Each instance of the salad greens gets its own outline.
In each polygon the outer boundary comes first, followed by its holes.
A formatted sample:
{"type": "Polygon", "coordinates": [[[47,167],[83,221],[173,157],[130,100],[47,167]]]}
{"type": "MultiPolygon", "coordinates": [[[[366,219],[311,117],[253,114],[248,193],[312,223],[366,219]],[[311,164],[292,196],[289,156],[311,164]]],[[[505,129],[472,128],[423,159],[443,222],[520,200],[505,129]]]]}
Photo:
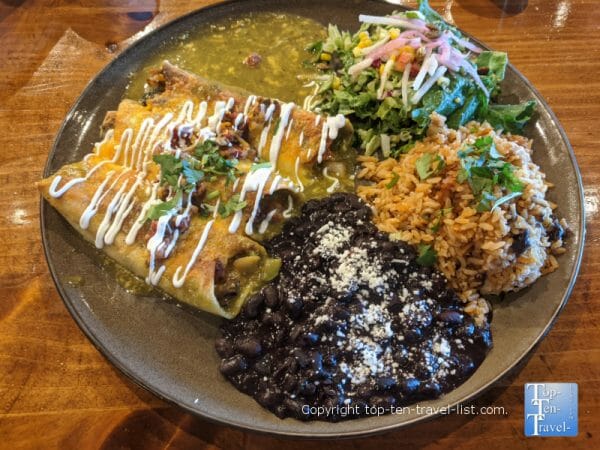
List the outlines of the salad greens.
{"type": "Polygon", "coordinates": [[[314,95],[309,98],[305,106],[318,112],[349,115],[356,129],[356,139],[367,155],[379,152],[385,157],[396,156],[409,150],[412,143],[422,137],[430,122],[430,115],[434,112],[446,116],[448,126],[456,128],[472,120],[487,121],[493,126],[514,133],[519,132],[531,117],[535,107],[534,100],[518,105],[497,105],[492,102],[499,92],[499,84],[504,79],[507,62],[506,52],[482,51],[432,9],[426,0],[419,0],[419,10],[393,14],[385,17],[360,15],[359,20],[363,23],[355,34],[339,30],[335,25],[329,25],[327,38],[308,47],[315,54],[317,67],[324,73],[317,79],[314,95]]]}

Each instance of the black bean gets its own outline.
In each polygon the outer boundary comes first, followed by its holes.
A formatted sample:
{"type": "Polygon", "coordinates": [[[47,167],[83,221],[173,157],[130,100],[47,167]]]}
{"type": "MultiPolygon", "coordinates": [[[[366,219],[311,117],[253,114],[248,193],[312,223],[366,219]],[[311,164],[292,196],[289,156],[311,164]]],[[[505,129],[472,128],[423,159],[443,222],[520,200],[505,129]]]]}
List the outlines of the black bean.
{"type": "Polygon", "coordinates": [[[458,311],[450,310],[447,309],[441,312],[437,317],[438,321],[444,322],[451,325],[458,325],[462,323],[464,318],[464,315],[458,311]]]}
{"type": "Polygon", "coordinates": [[[257,390],[259,381],[257,375],[253,373],[246,373],[241,376],[240,382],[245,393],[246,392],[252,394],[257,390]]]}
{"type": "Polygon", "coordinates": [[[290,341],[296,343],[301,343],[304,331],[304,329],[302,325],[298,324],[291,329],[290,334],[290,341]]]}
{"type": "Polygon", "coordinates": [[[263,304],[264,300],[264,296],[260,293],[258,293],[248,299],[244,306],[243,312],[245,317],[249,319],[253,319],[257,317],[263,304]]]}
{"type": "Polygon", "coordinates": [[[288,333],[287,329],[282,328],[277,330],[276,330],[273,336],[273,340],[276,345],[278,345],[282,343],[286,340],[288,333]]]}
{"type": "Polygon", "coordinates": [[[436,382],[432,381],[428,381],[420,386],[419,390],[421,394],[427,397],[436,398],[441,394],[441,389],[440,385],[436,382]]]}
{"type": "Polygon", "coordinates": [[[254,369],[260,374],[264,376],[268,375],[271,373],[272,361],[271,356],[268,356],[264,357],[254,365],[254,369]]]}
{"type": "Polygon", "coordinates": [[[285,392],[289,392],[293,391],[296,387],[298,383],[297,377],[294,375],[289,373],[287,374],[286,374],[283,380],[282,386],[285,392]]]}
{"type": "Polygon", "coordinates": [[[304,408],[302,403],[296,400],[288,398],[283,399],[283,404],[292,417],[299,419],[308,419],[306,413],[306,409],[304,408]]]}
{"type": "Polygon", "coordinates": [[[305,368],[306,367],[310,364],[311,360],[309,354],[305,351],[301,349],[295,349],[293,353],[295,359],[301,368],[305,368]]]}
{"type": "Polygon", "coordinates": [[[529,230],[525,229],[519,234],[513,237],[513,241],[511,245],[511,250],[516,254],[514,255],[519,256],[531,247],[531,243],[529,235],[529,230]]]}
{"type": "Polygon", "coordinates": [[[403,303],[400,301],[394,301],[396,302],[391,302],[388,307],[388,309],[391,313],[396,314],[401,312],[404,307],[404,303],[403,303]]]}
{"type": "Polygon", "coordinates": [[[319,342],[320,336],[317,332],[308,332],[302,336],[302,341],[304,345],[309,346],[314,345],[319,342]]]}
{"type": "Polygon", "coordinates": [[[220,356],[224,358],[232,356],[233,352],[233,347],[226,338],[220,337],[222,338],[218,338],[215,342],[215,348],[217,352],[220,356]]]}
{"type": "Polygon", "coordinates": [[[396,386],[397,382],[397,380],[393,377],[387,376],[389,377],[382,377],[378,378],[376,382],[378,389],[383,390],[387,390],[391,389],[396,386]]]}
{"type": "Polygon", "coordinates": [[[272,323],[277,326],[280,326],[286,322],[286,318],[284,313],[280,311],[277,311],[272,314],[272,323]]]}
{"type": "Polygon", "coordinates": [[[317,389],[315,384],[314,383],[310,381],[305,379],[300,383],[299,388],[299,393],[304,396],[311,397],[315,394],[317,389]]]}
{"type": "Polygon", "coordinates": [[[246,359],[241,355],[237,355],[223,360],[220,365],[220,370],[224,375],[231,376],[246,370],[248,366],[246,359]]]}
{"type": "Polygon", "coordinates": [[[291,297],[286,297],[285,301],[285,305],[291,317],[295,319],[299,317],[302,312],[303,308],[303,302],[301,298],[291,297]]]}
{"type": "Polygon", "coordinates": [[[458,329],[458,335],[461,336],[469,337],[473,335],[475,332],[475,328],[476,330],[475,324],[470,320],[468,320],[463,326],[458,329]]]}
{"type": "Polygon", "coordinates": [[[282,364],[282,369],[286,370],[291,373],[295,373],[298,369],[299,364],[295,357],[291,356],[285,359],[283,365],[282,364]]]}
{"type": "Polygon", "coordinates": [[[323,368],[323,361],[322,354],[318,352],[313,352],[311,356],[311,360],[312,368],[316,374],[318,374],[322,372],[323,368]]]}
{"type": "Polygon", "coordinates": [[[373,388],[368,384],[360,384],[357,390],[357,394],[361,397],[367,399],[373,395],[373,388]]]}
{"type": "Polygon", "coordinates": [[[418,379],[412,378],[407,378],[403,380],[402,380],[399,386],[400,390],[406,395],[411,395],[418,391],[420,386],[420,382],[418,379]]]}
{"type": "Polygon", "coordinates": [[[337,307],[333,309],[332,317],[336,320],[345,321],[349,319],[351,316],[350,312],[345,308],[343,307],[337,307]]]}
{"type": "Polygon", "coordinates": [[[268,285],[263,289],[263,293],[265,297],[265,303],[268,307],[272,308],[276,307],[279,303],[279,294],[276,288],[272,285],[268,285]]]}
{"type": "Polygon", "coordinates": [[[558,240],[562,240],[564,239],[565,231],[564,229],[557,218],[555,217],[553,220],[552,225],[548,231],[547,230],[547,235],[550,242],[554,242],[558,240]]]}
{"type": "Polygon", "coordinates": [[[266,407],[272,407],[279,403],[281,397],[281,393],[277,390],[272,389],[268,388],[265,390],[258,394],[256,398],[258,402],[262,405],[266,407]]]}
{"type": "Polygon", "coordinates": [[[241,353],[250,358],[254,358],[260,355],[262,351],[262,348],[260,340],[256,338],[245,338],[236,343],[236,349],[241,353]]]}
{"type": "Polygon", "coordinates": [[[325,365],[332,368],[337,366],[337,359],[335,355],[334,354],[330,354],[325,357],[324,362],[325,365]]]}
{"type": "Polygon", "coordinates": [[[415,343],[419,341],[422,337],[422,331],[418,328],[414,328],[412,329],[406,330],[404,334],[405,341],[408,343],[415,343]]]}

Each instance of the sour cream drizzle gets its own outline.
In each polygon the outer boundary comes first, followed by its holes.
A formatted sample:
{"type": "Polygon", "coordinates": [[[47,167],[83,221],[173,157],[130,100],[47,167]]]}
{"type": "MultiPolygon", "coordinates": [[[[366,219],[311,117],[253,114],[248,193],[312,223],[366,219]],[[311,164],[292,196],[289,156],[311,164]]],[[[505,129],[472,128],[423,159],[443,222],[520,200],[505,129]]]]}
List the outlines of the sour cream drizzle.
{"type": "Polygon", "coordinates": [[[324,177],[334,182],[326,189],[328,193],[332,193],[337,189],[340,184],[340,183],[339,179],[330,175],[329,175],[327,166],[325,167],[322,172],[324,177]]]}
{"type": "Polygon", "coordinates": [[[261,223],[258,229],[259,234],[264,234],[267,229],[270,222],[277,211],[278,210],[274,209],[269,212],[265,218],[261,223]]]}
{"type": "Polygon", "coordinates": [[[172,281],[174,287],[178,288],[182,287],[187,276],[192,267],[195,263],[198,257],[206,244],[208,237],[209,233],[214,222],[214,219],[206,223],[201,236],[191,258],[185,268],[183,275],[180,277],[179,275],[182,269],[181,265],[177,268],[173,276],[172,281]]]}
{"type": "MultiPolygon", "coordinates": [[[[281,111],[278,125],[275,134],[272,138],[269,151],[269,160],[273,167],[276,169],[283,138],[295,105],[294,103],[286,103],[281,106],[281,111]]],[[[262,135],[261,137],[261,144],[262,142],[262,135]]],[[[293,122],[293,118],[291,124],[293,122]]]]}
{"type": "Polygon", "coordinates": [[[288,207],[282,214],[284,218],[290,218],[293,210],[293,199],[291,195],[288,195],[288,207]]]}
{"type": "Polygon", "coordinates": [[[286,141],[290,138],[289,137],[294,121],[293,117],[290,121],[286,131],[285,139],[286,141]]]}
{"type": "MultiPolygon", "coordinates": [[[[81,177],[75,178],[66,183],[61,189],[57,189],[58,185],[62,180],[62,176],[56,175],[49,187],[49,195],[54,198],[59,198],[74,186],[87,180],[101,167],[109,163],[116,163],[120,156],[120,148],[118,148],[114,156],[111,160],[103,160],[91,168],[88,172],[85,177],[81,177]]],[[[110,129],[101,144],[107,142],[113,135],[113,131],[110,129]]],[[[94,148],[99,153],[101,145],[94,148]]]]}
{"type": "Polygon", "coordinates": [[[163,263],[157,270],[156,265],[156,253],[159,248],[164,245],[164,237],[168,224],[173,214],[172,212],[159,217],[156,227],[156,231],[152,237],[149,240],[146,246],[150,253],[149,264],[149,272],[146,281],[149,284],[154,285],[158,284],[159,281],[166,268],[163,263]]]}
{"type": "Polygon", "coordinates": [[[145,222],[148,211],[151,206],[156,203],[156,199],[159,186],[159,182],[154,182],[151,192],[150,197],[143,205],[137,218],[133,224],[126,237],[125,241],[127,245],[131,245],[134,243],[138,233],[141,228],[145,222]]]}
{"type": "Polygon", "coordinates": [[[79,224],[82,229],[87,229],[89,225],[91,219],[97,212],[100,201],[103,197],[103,193],[104,189],[114,174],[114,171],[109,171],[101,184],[97,189],[94,194],[89,204],[83,212],[80,218],[79,224]]]}
{"type": "MultiPolygon", "coordinates": [[[[240,201],[244,200],[248,192],[257,192],[252,213],[246,225],[245,230],[246,234],[252,234],[253,230],[253,223],[263,194],[264,188],[273,170],[273,167],[261,167],[247,174],[240,193],[240,201]]],[[[235,233],[241,224],[244,211],[240,210],[234,214],[229,226],[228,231],[231,233],[235,233]]]]}
{"type": "Polygon", "coordinates": [[[295,164],[295,174],[297,182],[299,187],[299,191],[302,192],[304,191],[304,186],[299,175],[300,157],[299,155],[296,159],[295,164]]]}
{"type": "Polygon", "coordinates": [[[327,138],[333,140],[337,138],[340,129],[342,129],[345,125],[345,116],[341,114],[337,114],[336,116],[331,116],[327,117],[322,127],[321,138],[318,153],[317,162],[321,163],[323,159],[323,156],[326,150],[327,138]]]}

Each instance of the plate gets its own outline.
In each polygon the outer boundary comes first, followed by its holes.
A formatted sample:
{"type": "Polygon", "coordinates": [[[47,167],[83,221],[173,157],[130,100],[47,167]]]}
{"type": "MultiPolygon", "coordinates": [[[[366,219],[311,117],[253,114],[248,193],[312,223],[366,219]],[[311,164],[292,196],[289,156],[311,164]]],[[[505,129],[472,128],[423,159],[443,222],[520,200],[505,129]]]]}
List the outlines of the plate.
{"type": "MultiPolygon", "coordinates": [[[[372,417],[333,424],[324,422],[303,422],[292,419],[281,420],[261,407],[250,397],[239,392],[222,377],[218,370],[219,359],[213,346],[221,318],[190,311],[160,297],[135,296],[124,290],[110,273],[98,266],[99,254],[77,234],[57,212],[42,201],[41,208],[41,225],[44,249],[55,284],[68,309],[82,330],[109,361],[135,382],[162,398],[178,405],[189,412],[210,420],[249,430],[280,435],[317,438],[348,437],[376,433],[408,425],[431,417],[415,413],[372,417]],[[76,285],[72,281],[80,276],[84,282],[76,285]]],[[[465,402],[480,394],[517,365],[547,333],[569,297],[579,269],[584,243],[584,216],[582,182],[574,155],[567,138],[557,119],[540,95],[513,66],[508,66],[500,102],[518,102],[534,98],[539,104],[537,115],[524,133],[534,139],[534,159],[546,173],[549,180],[558,182],[548,197],[559,205],[559,213],[572,227],[572,233],[557,271],[539,280],[530,288],[509,296],[495,307],[492,328],[495,346],[483,364],[467,382],[440,399],[420,404],[437,408],[465,402]]],[[[127,86],[129,74],[140,70],[155,51],[170,40],[202,24],[255,11],[281,11],[313,18],[325,24],[332,22],[343,28],[356,29],[358,13],[385,14],[399,7],[372,0],[347,1],[343,0],[290,2],[285,0],[260,0],[256,1],[230,1],[199,10],[178,19],[150,33],[127,49],[95,77],[81,95],[67,116],[56,138],[44,171],[44,176],[50,175],[63,165],[81,159],[93,146],[105,113],[116,108],[127,86]]]]}

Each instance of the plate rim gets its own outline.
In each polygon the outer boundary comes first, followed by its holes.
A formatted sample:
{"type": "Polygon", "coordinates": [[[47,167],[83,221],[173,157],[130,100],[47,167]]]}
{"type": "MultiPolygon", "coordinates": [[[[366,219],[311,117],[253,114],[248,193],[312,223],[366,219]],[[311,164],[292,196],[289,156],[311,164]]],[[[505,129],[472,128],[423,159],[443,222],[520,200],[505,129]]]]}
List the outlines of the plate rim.
{"type": "MultiPolygon", "coordinates": [[[[211,415],[210,410],[193,409],[175,398],[163,392],[161,388],[153,385],[134,374],[130,368],[103,345],[76,310],[60,279],[52,259],[52,251],[47,237],[46,216],[47,201],[40,196],[40,231],[44,254],[53,282],[61,299],[80,330],[105,359],[136,385],[146,390],[162,400],[181,409],[190,414],[213,423],[259,434],[300,439],[321,440],[337,438],[354,438],[370,436],[387,432],[434,420],[440,416],[440,412],[425,416],[417,416],[404,422],[373,427],[367,430],[322,432],[316,435],[298,431],[279,430],[271,428],[249,426],[229,418],[224,418],[211,415]]],[[[532,95],[540,104],[555,125],[568,151],[569,160],[573,169],[577,183],[577,192],[580,221],[577,228],[580,237],[568,283],[560,302],[553,312],[551,318],[546,325],[538,334],[532,344],[523,351],[520,356],[505,369],[485,384],[462,399],[449,404],[450,408],[472,401],[488,390],[522,363],[549,333],[570,298],[578,277],[585,249],[586,221],[584,188],[581,174],[573,148],[561,123],[542,95],[524,75],[509,62],[508,66],[525,84],[532,95]]],[[[42,172],[43,177],[49,176],[52,160],[56,153],[59,141],[67,125],[76,113],[82,100],[102,75],[125,58],[147,39],[163,30],[202,12],[236,3],[246,3],[250,0],[223,0],[191,11],[166,22],[135,40],[109,62],[89,80],[84,88],[74,101],[56,133],[42,172]]],[[[486,44],[457,27],[462,34],[485,49],[491,49],[486,44]]],[[[413,9],[400,5],[389,4],[403,10],[413,9]]]]}

